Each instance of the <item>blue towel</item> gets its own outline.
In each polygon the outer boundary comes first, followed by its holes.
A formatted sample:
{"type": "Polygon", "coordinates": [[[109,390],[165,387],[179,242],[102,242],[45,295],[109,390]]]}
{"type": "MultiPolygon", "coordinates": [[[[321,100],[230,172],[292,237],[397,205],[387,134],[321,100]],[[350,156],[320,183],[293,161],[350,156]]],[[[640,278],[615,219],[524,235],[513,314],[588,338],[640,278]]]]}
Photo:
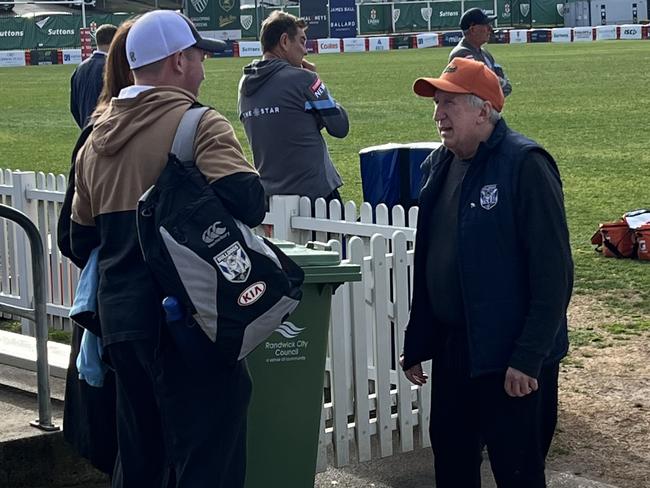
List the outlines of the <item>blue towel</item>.
{"type": "Polygon", "coordinates": [[[84,329],[80,350],[76,360],[76,364],[78,371],[79,380],[85,380],[91,386],[99,388],[103,386],[104,378],[108,368],[101,358],[103,353],[102,340],[87,329],[84,329]]]}
{"type": "Polygon", "coordinates": [[[101,338],[92,333],[88,328],[98,327],[97,310],[97,295],[99,275],[98,270],[98,250],[96,247],[92,252],[87,263],[82,271],[76,290],[73,304],[70,311],[70,317],[84,328],[80,350],[76,360],[76,364],[79,374],[79,379],[84,380],[90,385],[96,387],[102,387],[106,371],[108,367],[102,360],[103,349],[101,338]]]}

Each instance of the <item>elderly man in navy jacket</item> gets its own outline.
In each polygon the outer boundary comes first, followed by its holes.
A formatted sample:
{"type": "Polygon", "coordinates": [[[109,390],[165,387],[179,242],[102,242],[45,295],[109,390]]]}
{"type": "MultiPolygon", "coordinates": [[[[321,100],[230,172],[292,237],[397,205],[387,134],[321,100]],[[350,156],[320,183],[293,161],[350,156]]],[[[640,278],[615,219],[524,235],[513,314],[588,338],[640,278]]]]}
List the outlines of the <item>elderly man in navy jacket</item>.
{"type": "Polygon", "coordinates": [[[544,463],[556,425],[559,362],[568,350],[566,312],[573,284],[573,268],[559,172],[553,157],[535,142],[510,129],[500,115],[505,101],[498,78],[485,64],[460,57],[452,60],[439,78],[419,78],[412,87],[417,95],[434,98],[434,120],[443,143],[423,164],[425,183],[420,195],[411,314],[406,332],[402,366],[408,379],[418,386],[429,380],[420,363],[433,359],[430,434],[434,453],[436,488],[480,488],[481,448],[486,445],[495,479],[499,488],[539,488],[545,486],[544,463]]]}
{"type": "Polygon", "coordinates": [[[75,70],[71,78],[70,110],[78,126],[84,128],[93,112],[96,106],[98,98],[103,87],[103,72],[109,47],[117,29],[115,25],[105,24],[99,27],[96,32],[97,49],[90,58],[83,61],[75,70]]]}

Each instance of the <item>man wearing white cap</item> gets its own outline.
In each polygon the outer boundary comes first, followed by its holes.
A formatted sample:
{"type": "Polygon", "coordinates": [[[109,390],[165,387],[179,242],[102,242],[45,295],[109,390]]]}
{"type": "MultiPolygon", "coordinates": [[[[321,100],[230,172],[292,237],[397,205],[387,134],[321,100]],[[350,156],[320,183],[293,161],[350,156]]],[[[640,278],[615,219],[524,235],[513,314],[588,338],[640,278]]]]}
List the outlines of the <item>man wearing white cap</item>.
{"type": "MultiPolygon", "coordinates": [[[[136,214],[138,197],[154,184],[165,166],[175,132],[183,114],[195,104],[204,74],[203,63],[206,53],[221,51],[225,43],[201,37],[188,18],[174,11],[152,11],[140,17],[129,30],[125,50],[136,84],[121,91],[95,123],[93,131],[77,156],[75,194],[72,207],[71,250],[82,261],[87,260],[92,249],[99,248],[99,277],[98,304],[103,344],[109,361],[116,373],[118,441],[119,452],[112,487],[167,487],[167,468],[171,467],[178,487],[242,487],[245,473],[245,442],[246,410],[251,387],[245,364],[227,365],[206,359],[207,371],[191,370],[182,360],[162,327],[161,297],[143,260],[137,237],[136,214]]],[[[264,217],[264,195],[257,172],[246,160],[230,123],[215,110],[208,110],[199,122],[194,143],[194,161],[231,215],[250,226],[257,226],[264,217]]]]}

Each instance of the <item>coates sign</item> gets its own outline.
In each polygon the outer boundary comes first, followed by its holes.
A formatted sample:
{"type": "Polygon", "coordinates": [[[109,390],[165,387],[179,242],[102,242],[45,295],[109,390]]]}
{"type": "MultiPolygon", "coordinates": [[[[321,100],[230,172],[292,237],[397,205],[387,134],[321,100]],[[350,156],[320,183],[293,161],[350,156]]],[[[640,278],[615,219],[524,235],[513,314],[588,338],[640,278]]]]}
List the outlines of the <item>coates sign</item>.
{"type": "Polygon", "coordinates": [[[258,57],[262,56],[261,45],[259,41],[251,41],[247,42],[239,42],[239,57],[258,57]]]}
{"type": "Polygon", "coordinates": [[[331,38],[325,39],[318,39],[318,53],[339,53],[341,52],[339,39],[331,38]]]}

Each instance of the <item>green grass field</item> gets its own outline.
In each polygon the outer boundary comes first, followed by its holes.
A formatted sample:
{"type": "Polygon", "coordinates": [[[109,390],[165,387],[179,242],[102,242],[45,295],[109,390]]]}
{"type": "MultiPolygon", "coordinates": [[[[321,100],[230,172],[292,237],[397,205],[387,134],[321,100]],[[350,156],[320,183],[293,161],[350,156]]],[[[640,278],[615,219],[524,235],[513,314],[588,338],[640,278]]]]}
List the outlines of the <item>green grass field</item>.
{"type": "MultiPolygon", "coordinates": [[[[650,102],[647,92],[650,74],[646,67],[650,54],[650,41],[623,41],[563,45],[559,44],[496,45],[489,48],[505,69],[513,84],[513,94],[508,98],[504,114],[510,126],[539,141],[557,158],[564,180],[567,210],[576,265],[576,294],[587,294],[609,306],[623,322],[648,322],[650,318],[650,267],[643,263],[600,258],[592,250],[588,240],[599,222],[617,218],[625,211],[641,207],[650,207],[650,153],[647,149],[650,102]]],[[[361,200],[358,152],[361,148],[382,143],[439,140],[431,120],[432,106],[431,101],[417,98],[411,92],[412,81],[418,76],[438,75],[446,64],[447,48],[436,49],[312,56],[333,96],[349,110],[352,131],[345,140],[328,139],[331,152],[345,183],[342,194],[348,199],[361,200]]],[[[0,168],[67,173],[70,152],[78,133],[68,109],[69,81],[73,66],[2,68],[2,116],[0,120],[0,168]]],[[[206,60],[206,80],[202,86],[201,100],[216,107],[231,120],[248,154],[246,140],[236,112],[236,90],[242,67],[249,59],[206,60]]]]}

